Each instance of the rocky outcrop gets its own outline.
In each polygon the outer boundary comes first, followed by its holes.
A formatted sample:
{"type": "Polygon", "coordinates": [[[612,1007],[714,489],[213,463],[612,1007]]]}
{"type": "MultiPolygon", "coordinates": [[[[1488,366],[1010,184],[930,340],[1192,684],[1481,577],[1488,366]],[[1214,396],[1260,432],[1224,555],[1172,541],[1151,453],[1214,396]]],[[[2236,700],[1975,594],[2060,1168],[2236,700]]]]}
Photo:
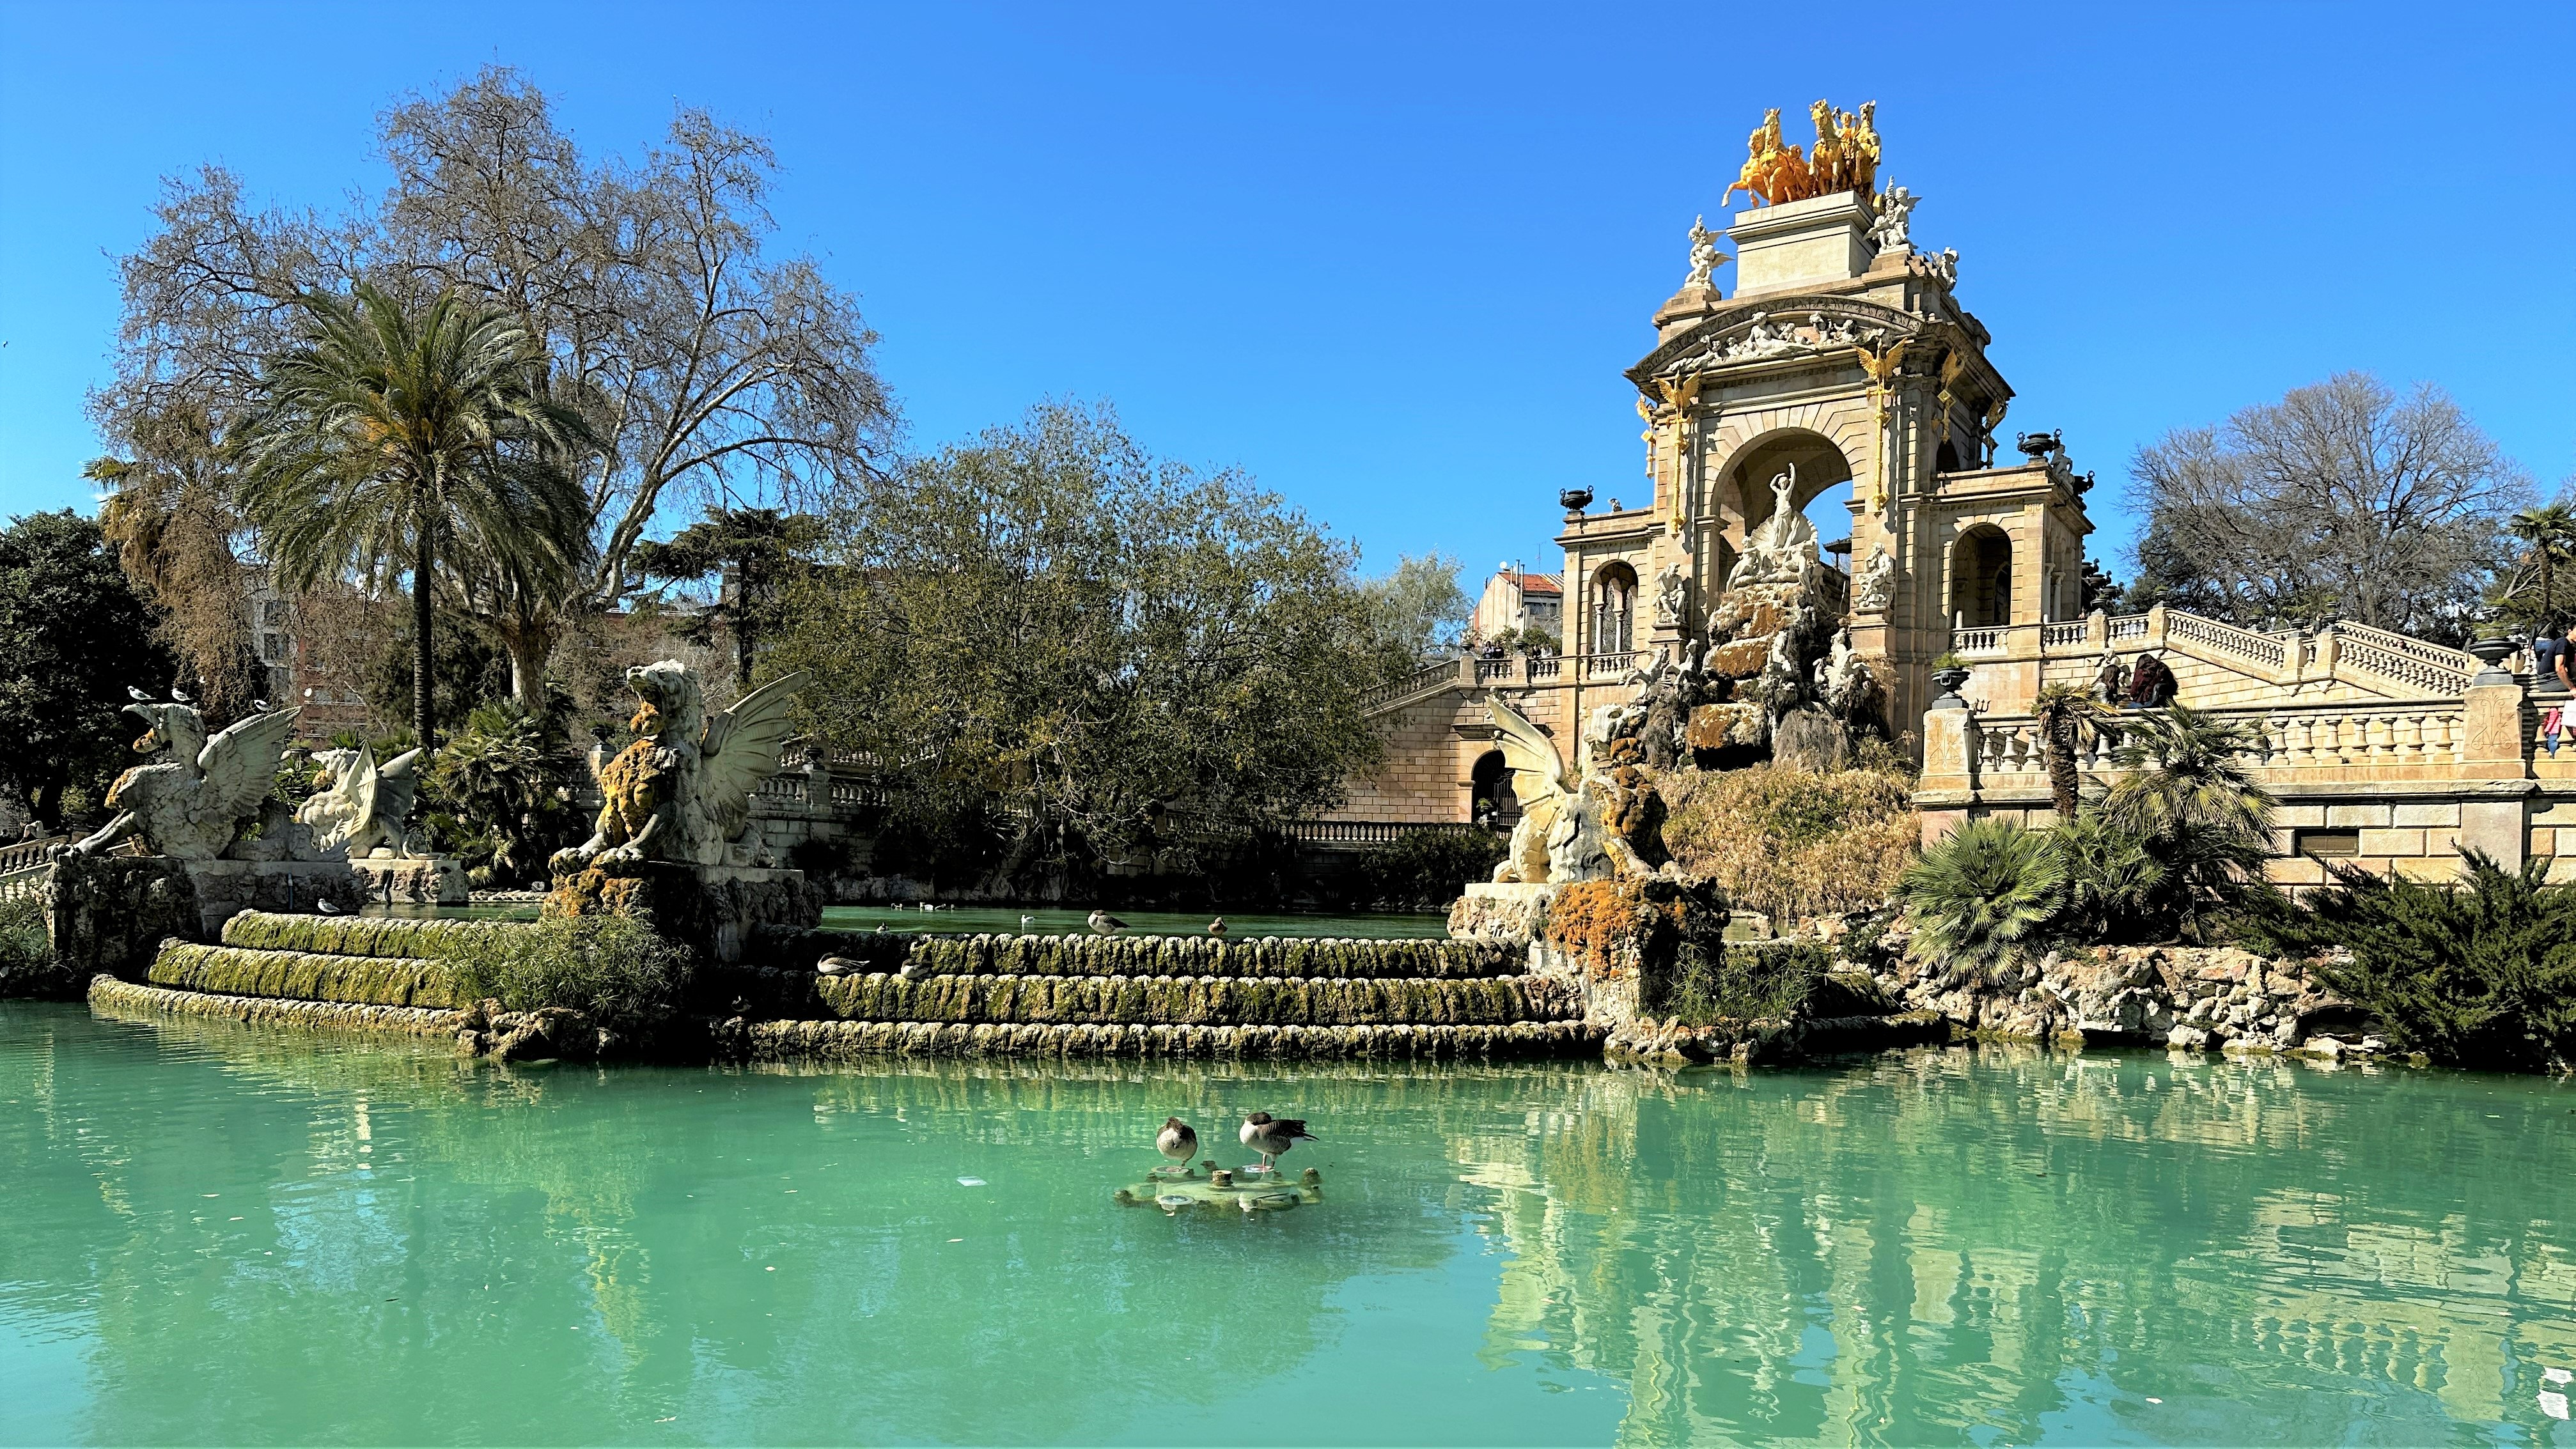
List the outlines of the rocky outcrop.
{"type": "Polygon", "coordinates": [[[94,856],[60,858],[43,889],[42,908],[57,968],[51,981],[76,996],[95,974],[140,977],[165,937],[196,938],[201,928],[198,894],[186,862],[164,857],[94,856]]]}
{"type": "Polygon", "coordinates": [[[1934,963],[1897,961],[1877,976],[1882,986],[1898,995],[1908,1009],[1934,1013],[1960,1033],[2008,1039],[2063,1040],[2201,1050],[2285,1052],[2335,1057],[2384,1053],[2386,1044],[2368,1032],[2364,1014],[2320,984],[2308,963],[2269,960],[2240,949],[2142,945],[2053,952],[2035,964],[2006,971],[1990,981],[1969,980],[1934,963]]]}

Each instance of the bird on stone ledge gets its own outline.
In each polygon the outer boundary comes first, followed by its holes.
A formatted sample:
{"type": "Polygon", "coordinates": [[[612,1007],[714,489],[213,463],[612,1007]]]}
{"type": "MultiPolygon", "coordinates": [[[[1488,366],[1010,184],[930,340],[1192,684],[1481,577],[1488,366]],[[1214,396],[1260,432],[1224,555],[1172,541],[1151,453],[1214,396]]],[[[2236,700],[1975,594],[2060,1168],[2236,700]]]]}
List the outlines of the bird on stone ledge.
{"type": "Polygon", "coordinates": [[[1103,936],[1112,935],[1126,928],[1125,922],[1107,914],[1104,910],[1095,909],[1088,915],[1088,925],[1092,931],[1103,936]]]}
{"type": "Polygon", "coordinates": [[[1212,921],[1208,928],[1208,934],[1212,937],[1222,938],[1227,934],[1228,928],[1224,919],[1220,916],[1212,921]]]}
{"type": "Polygon", "coordinates": [[[1301,1119],[1275,1119],[1265,1111],[1257,1111],[1246,1118],[1238,1134],[1242,1144],[1263,1154],[1259,1169],[1265,1172],[1275,1170],[1275,1158],[1289,1150],[1300,1140],[1319,1140],[1306,1131],[1306,1122],[1301,1119]]]}
{"type": "Polygon", "coordinates": [[[317,901],[316,908],[317,912],[324,915],[336,915],[341,913],[339,908],[328,899],[324,898],[317,901]]]}
{"type": "Polygon", "coordinates": [[[1157,1137],[1157,1149],[1163,1156],[1174,1161],[1179,1166],[1155,1169],[1155,1175],[1189,1175],[1188,1162],[1197,1152],[1197,1139],[1193,1128],[1176,1117],[1168,1117],[1157,1137]]]}

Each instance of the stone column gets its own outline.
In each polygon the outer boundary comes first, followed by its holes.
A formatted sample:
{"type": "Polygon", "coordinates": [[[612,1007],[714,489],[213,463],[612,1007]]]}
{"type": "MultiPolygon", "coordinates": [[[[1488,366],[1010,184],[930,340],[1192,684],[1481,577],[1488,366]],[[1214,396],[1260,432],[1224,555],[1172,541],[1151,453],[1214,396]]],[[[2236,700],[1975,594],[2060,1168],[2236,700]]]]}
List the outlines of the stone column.
{"type": "Polygon", "coordinates": [[[1925,846],[1947,837],[1967,819],[1976,799],[1975,759],[1980,737],[1974,714],[1955,695],[1945,694],[1923,717],[1924,764],[1914,794],[1925,846]]]}
{"type": "Polygon", "coordinates": [[[2481,851],[2506,870],[2518,870],[2528,856],[2528,810],[2532,787],[2510,784],[2530,779],[2524,688],[2519,680],[2490,661],[2470,682],[2462,697],[2464,730],[2461,771],[2466,780],[2503,783],[2507,792],[2463,799],[2457,843],[2461,849],[2481,851]]]}

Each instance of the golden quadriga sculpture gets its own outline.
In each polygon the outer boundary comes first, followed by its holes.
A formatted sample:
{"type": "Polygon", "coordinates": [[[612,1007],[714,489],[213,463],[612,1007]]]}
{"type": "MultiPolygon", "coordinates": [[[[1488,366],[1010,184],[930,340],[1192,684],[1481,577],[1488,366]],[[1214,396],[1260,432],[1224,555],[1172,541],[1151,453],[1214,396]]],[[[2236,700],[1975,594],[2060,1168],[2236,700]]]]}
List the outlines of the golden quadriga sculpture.
{"type": "Polygon", "coordinates": [[[1882,152],[1874,122],[1875,101],[1864,103],[1858,112],[1836,111],[1827,101],[1817,100],[1809,110],[1817,136],[1811,151],[1784,140],[1780,108],[1771,108],[1748,140],[1748,157],[1726,197],[1740,190],[1752,194],[1768,206],[1847,191],[1871,192],[1882,152]]]}

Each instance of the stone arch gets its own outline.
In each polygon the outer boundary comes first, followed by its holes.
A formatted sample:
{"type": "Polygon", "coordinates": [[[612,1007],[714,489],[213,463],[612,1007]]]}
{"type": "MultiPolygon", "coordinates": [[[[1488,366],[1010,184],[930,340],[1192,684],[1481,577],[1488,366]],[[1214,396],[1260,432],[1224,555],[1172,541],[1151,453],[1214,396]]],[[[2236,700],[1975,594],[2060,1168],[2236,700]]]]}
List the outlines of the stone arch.
{"type": "Polygon", "coordinates": [[[1830,454],[1832,463],[1811,480],[1811,464],[1801,462],[1797,502],[1802,509],[1815,493],[1838,482],[1855,481],[1875,464],[1876,416],[1864,399],[1848,398],[1757,410],[1729,417],[1711,434],[1704,455],[1701,507],[1702,516],[1732,516],[1749,529],[1772,511],[1767,484],[1774,470],[1763,468],[1765,454],[1786,455],[1799,451],[1799,439],[1808,453],[1830,454]]]}
{"type": "Polygon", "coordinates": [[[1595,569],[1586,583],[1584,601],[1586,633],[1584,647],[1589,654],[1620,654],[1634,651],[1639,637],[1636,616],[1639,580],[1634,568],[1624,560],[1611,559],[1595,569]]]}
{"type": "MultiPolygon", "coordinates": [[[[1730,501],[1748,533],[1772,515],[1774,501],[1769,482],[1787,467],[1795,467],[1795,484],[1791,496],[1792,506],[1803,511],[1817,496],[1856,479],[1849,452],[1830,435],[1799,428],[1779,428],[1753,438],[1731,453],[1718,477],[1717,493],[1730,501]]],[[[1831,536],[1839,536],[1848,530],[1835,529],[1831,536]]]]}
{"type": "Polygon", "coordinates": [[[1961,531],[1951,546],[1948,616],[1954,627],[1981,628],[2009,625],[2012,620],[2013,542],[2002,527],[1983,521],[1961,531]]]}

